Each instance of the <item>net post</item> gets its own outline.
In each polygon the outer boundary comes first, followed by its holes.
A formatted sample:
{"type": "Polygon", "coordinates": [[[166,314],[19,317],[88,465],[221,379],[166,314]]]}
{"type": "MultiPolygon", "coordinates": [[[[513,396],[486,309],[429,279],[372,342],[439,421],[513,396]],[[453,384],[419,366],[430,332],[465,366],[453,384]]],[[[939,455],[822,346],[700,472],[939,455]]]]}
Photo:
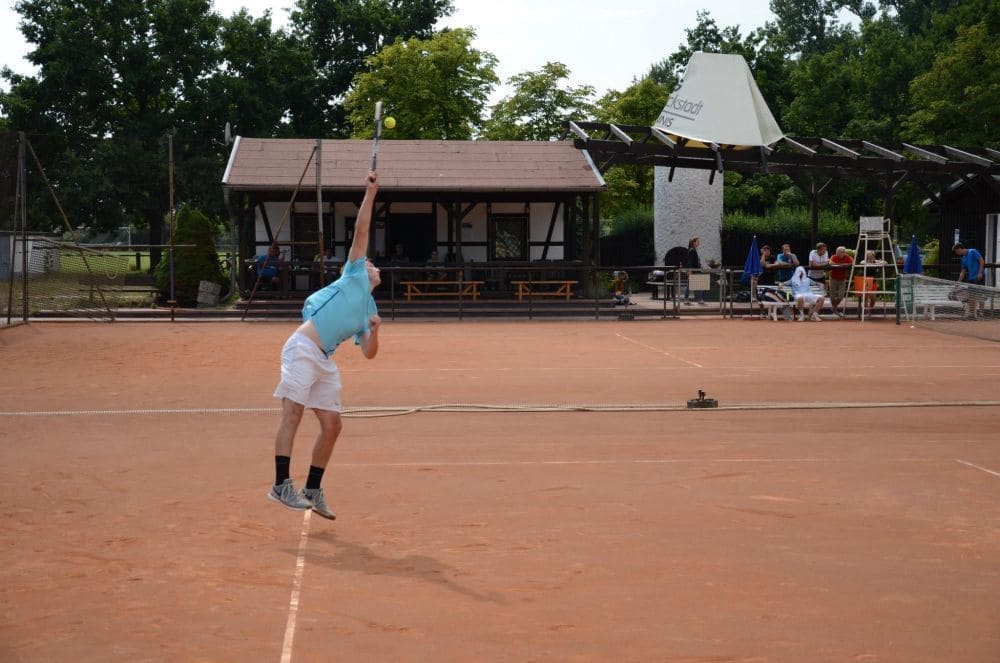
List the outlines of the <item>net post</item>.
{"type": "Polygon", "coordinates": [[[902,291],[901,286],[902,279],[898,277],[895,280],[895,323],[897,326],[901,324],[901,311],[900,311],[902,299],[901,295],[902,291]]]}

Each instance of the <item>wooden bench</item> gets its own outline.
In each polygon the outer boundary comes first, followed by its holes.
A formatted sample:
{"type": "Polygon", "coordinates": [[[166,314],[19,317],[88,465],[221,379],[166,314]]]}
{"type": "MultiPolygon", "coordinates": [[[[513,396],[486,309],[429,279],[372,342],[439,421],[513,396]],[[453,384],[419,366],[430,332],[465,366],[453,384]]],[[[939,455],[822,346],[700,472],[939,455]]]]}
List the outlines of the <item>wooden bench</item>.
{"type": "MultiPolygon", "coordinates": [[[[793,319],[797,311],[795,297],[789,288],[785,288],[781,292],[787,293],[788,299],[784,301],[779,301],[771,299],[760,299],[756,298],[752,300],[765,310],[766,316],[777,322],[779,310],[784,315],[786,319],[793,319]],[[787,310],[790,315],[786,315],[787,310]]],[[[826,296],[825,290],[822,284],[814,282],[810,284],[810,291],[816,295],[826,296]]]]}
{"type": "Polygon", "coordinates": [[[414,297],[427,297],[446,296],[469,297],[476,302],[480,293],[479,288],[485,281],[430,280],[420,281],[399,281],[405,288],[404,294],[408,302],[414,297]],[[433,287],[435,286],[444,286],[444,289],[433,287]]]}
{"type": "Polygon", "coordinates": [[[510,283],[517,286],[517,300],[521,302],[524,297],[529,296],[533,297],[540,296],[564,297],[568,301],[572,296],[572,287],[579,282],[575,280],[539,280],[527,281],[517,280],[510,283]],[[534,287],[539,285],[546,286],[555,286],[555,289],[536,290],[534,287]]]}
{"type": "Polygon", "coordinates": [[[768,300],[757,301],[761,307],[765,309],[766,316],[772,320],[777,321],[778,319],[778,312],[784,309],[794,312],[795,305],[793,301],[783,302],[768,300]]]}

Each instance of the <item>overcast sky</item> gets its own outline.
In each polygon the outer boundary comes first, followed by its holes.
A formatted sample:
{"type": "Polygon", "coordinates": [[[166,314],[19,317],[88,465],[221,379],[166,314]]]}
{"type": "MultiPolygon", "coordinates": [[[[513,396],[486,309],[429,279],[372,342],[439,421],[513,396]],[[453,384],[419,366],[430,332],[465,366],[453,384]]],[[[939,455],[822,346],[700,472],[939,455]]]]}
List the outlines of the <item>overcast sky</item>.
{"type": "MultiPolygon", "coordinates": [[[[708,10],[720,27],[738,25],[743,36],[772,18],[768,0],[632,0],[626,1],[588,0],[454,0],[456,12],[441,23],[442,27],[471,26],[477,33],[476,48],[494,53],[499,61],[497,73],[504,82],[511,76],[524,71],[540,69],[547,61],[566,63],[571,72],[570,85],[590,84],[600,96],[609,89],[624,90],[636,76],[645,74],[651,65],[667,57],[686,39],[684,29],[695,26],[697,10],[708,10]]],[[[0,11],[0,62],[20,73],[31,73],[32,69],[23,58],[29,49],[17,27],[20,17],[13,9],[14,0],[6,0],[0,11]]],[[[271,8],[274,25],[284,25],[292,0],[213,0],[216,10],[227,17],[243,6],[255,17],[271,8]]],[[[497,90],[491,101],[495,101],[509,90],[502,88],[497,90]]]]}

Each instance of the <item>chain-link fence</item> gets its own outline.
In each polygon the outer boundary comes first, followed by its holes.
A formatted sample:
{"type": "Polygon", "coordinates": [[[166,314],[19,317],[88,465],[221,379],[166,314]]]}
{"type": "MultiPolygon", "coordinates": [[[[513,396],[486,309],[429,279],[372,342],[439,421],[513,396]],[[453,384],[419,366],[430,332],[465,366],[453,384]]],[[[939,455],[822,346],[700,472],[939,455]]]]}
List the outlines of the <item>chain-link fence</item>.
{"type": "Polygon", "coordinates": [[[0,131],[0,324],[27,319],[42,312],[63,312],[83,317],[114,318],[116,310],[125,307],[149,307],[164,296],[166,288],[157,289],[154,274],[157,263],[170,257],[172,209],[187,205],[198,208],[216,222],[216,249],[225,274],[229,274],[236,262],[236,243],[224,208],[219,182],[224,169],[227,147],[218,141],[165,136],[153,140],[84,138],[0,131]]]}

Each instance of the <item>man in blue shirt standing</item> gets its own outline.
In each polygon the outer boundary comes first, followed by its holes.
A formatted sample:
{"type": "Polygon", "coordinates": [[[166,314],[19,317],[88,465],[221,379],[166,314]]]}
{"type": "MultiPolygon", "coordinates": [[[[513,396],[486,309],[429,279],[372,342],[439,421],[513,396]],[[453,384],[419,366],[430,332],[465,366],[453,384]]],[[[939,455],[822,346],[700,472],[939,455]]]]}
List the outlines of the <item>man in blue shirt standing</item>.
{"type": "Polygon", "coordinates": [[[371,292],[380,284],[380,272],[367,258],[372,211],[378,188],[376,173],[369,172],[365,181],[365,194],[358,213],[352,245],[340,278],[308,297],[302,311],[303,322],[287,340],[281,353],[281,378],[273,396],[282,399],[282,415],[275,442],[275,481],[267,497],[293,510],[311,510],[331,521],[335,516],[326,503],[320,482],[342,428],[341,413],[341,384],[339,371],[331,356],[340,343],[352,337],[367,359],[372,359],[377,355],[380,320],[371,292]],[[305,408],[313,410],[321,426],[314,446],[306,486],[299,492],[294,488],[289,469],[295,435],[305,408]]]}
{"type": "MultiPolygon", "coordinates": [[[[983,285],[985,277],[985,262],[980,252],[973,248],[966,248],[960,241],[953,246],[953,253],[960,258],[961,271],[958,277],[959,282],[965,280],[972,284],[983,285]]],[[[979,318],[979,311],[985,307],[985,301],[974,292],[968,292],[966,302],[966,317],[974,319],[979,318]]]]}
{"type": "Polygon", "coordinates": [[[985,262],[980,252],[973,248],[966,248],[961,242],[954,244],[953,251],[960,259],[961,269],[958,279],[959,282],[966,280],[970,283],[983,284],[985,273],[985,262]]]}

